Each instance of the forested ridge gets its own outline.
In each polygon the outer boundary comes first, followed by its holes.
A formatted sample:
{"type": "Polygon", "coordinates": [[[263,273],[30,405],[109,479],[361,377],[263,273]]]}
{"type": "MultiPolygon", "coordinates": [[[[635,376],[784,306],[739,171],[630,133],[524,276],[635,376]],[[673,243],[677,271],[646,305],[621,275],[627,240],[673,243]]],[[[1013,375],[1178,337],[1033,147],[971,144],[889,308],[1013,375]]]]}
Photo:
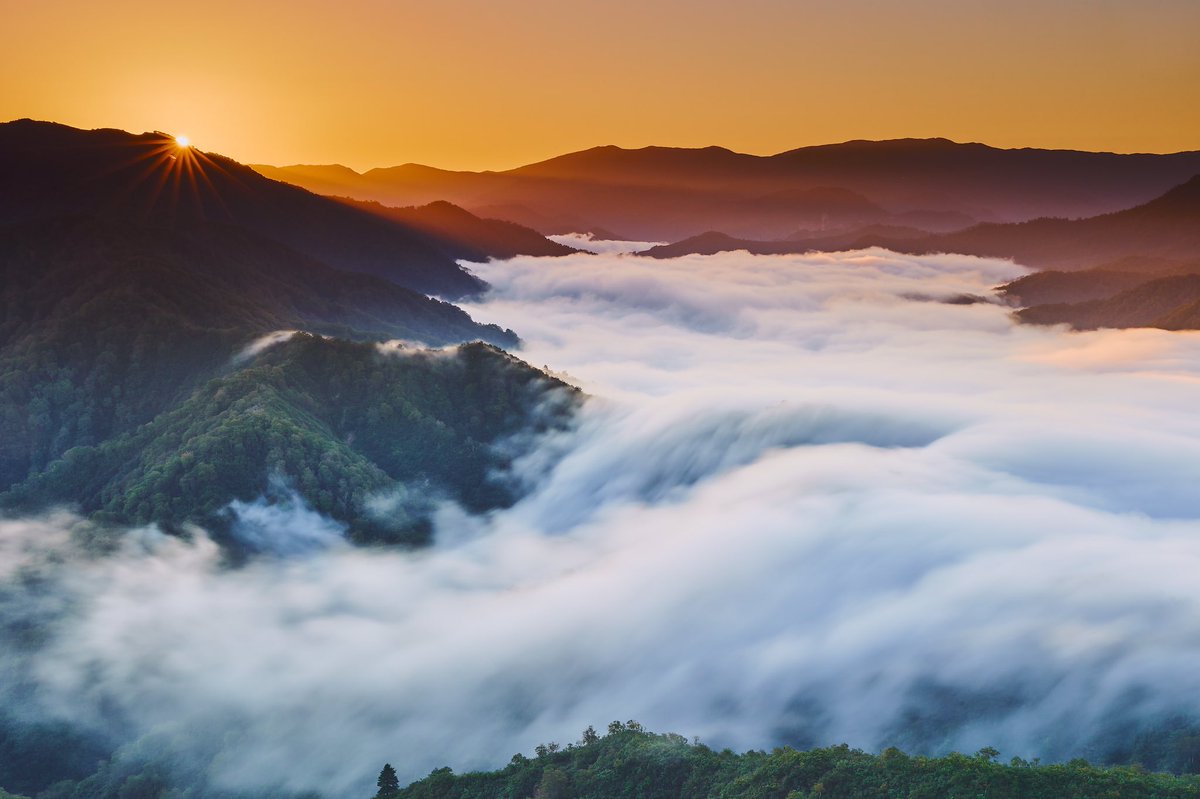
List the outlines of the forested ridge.
{"type": "Polygon", "coordinates": [[[233,500],[249,501],[270,491],[273,478],[293,488],[318,512],[348,524],[354,540],[422,543],[428,531],[419,503],[392,503],[385,513],[371,513],[368,502],[384,493],[402,491],[455,500],[473,512],[504,506],[516,498],[510,487],[491,477],[507,465],[505,454],[493,445],[516,432],[536,433],[567,422],[576,393],[489,344],[475,343],[444,351],[405,349],[383,352],[368,344],[298,334],[265,350],[246,366],[206,382],[185,400],[148,423],[97,444],[73,447],[40,471],[0,496],[5,504],[26,510],[66,502],[99,520],[127,524],[196,522],[220,527],[219,512],[233,500]]]}
{"type": "MultiPolygon", "coordinates": [[[[390,763],[380,774],[377,799],[882,799],[937,799],[986,797],[990,799],[1115,799],[1200,797],[1200,776],[1149,772],[1140,765],[1099,767],[1078,759],[1064,764],[1043,764],[1015,758],[1001,763],[997,750],[986,748],[973,755],[954,753],[939,757],[912,756],[892,747],[877,755],[843,745],[802,751],[790,748],[739,753],[726,749],[719,751],[676,734],[654,734],[643,730],[636,722],[613,722],[603,737],[589,727],[580,741],[564,749],[555,744],[539,744],[535,758],[517,754],[505,768],[492,772],[457,774],[444,767],[402,789],[395,783],[390,763]]],[[[1144,755],[1153,756],[1162,743],[1144,742],[1144,755]]]]}
{"type": "MultiPolygon", "coordinates": [[[[387,521],[369,520],[365,503],[374,494],[409,482],[426,494],[456,499],[474,511],[497,506],[512,498],[487,475],[504,464],[491,445],[523,428],[551,423],[533,418],[546,394],[566,388],[488,344],[422,357],[419,344],[388,357],[366,342],[397,338],[440,344],[483,337],[508,346],[517,341],[512,332],[475,323],[461,310],[368,275],[340,272],[241,229],[218,225],[188,231],[77,217],[10,226],[0,241],[0,270],[4,316],[0,329],[0,504],[27,512],[59,503],[111,523],[220,523],[217,512],[232,500],[253,500],[275,482],[292,486],[315,510],[348,524],[355,540],[420,542],[426,532],[418,514],[396,510],[387,521]],[[236,354],[261,335],[280,330],[306,330],[339,338],[304,336],[242,360],[236,354]]],[[[569,402],[557,406],[557,424],[566,419],[569,402]]]]}
{"type": "Polygon", "coordinates": [[[12,225],[0,230],[0,446],[0,487],[35,474],[72,447],[93,445],[151,420],[224,368],[233,352],[262,334],[278,329],[299,329],[356,339],[404,338],[439,344],[482,338],[509,347],[518,341],[512,332],[477,324],[459,309],[371,276],[339,271],[241,229],[218,225],[188,231],[78,217],[12,225]]]}

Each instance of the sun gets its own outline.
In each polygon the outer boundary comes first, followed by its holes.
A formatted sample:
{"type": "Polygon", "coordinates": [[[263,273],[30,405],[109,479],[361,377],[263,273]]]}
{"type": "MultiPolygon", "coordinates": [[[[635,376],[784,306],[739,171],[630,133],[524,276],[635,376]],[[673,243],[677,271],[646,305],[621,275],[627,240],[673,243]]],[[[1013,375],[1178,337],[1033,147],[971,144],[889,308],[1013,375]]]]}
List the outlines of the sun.
{"type": "Polygon", "coordinates": [[[187,148],[191,146],[191,141],[189,137],[185,135],[175,135],[175,141],[178,146],[182,148],[187,148]]]}

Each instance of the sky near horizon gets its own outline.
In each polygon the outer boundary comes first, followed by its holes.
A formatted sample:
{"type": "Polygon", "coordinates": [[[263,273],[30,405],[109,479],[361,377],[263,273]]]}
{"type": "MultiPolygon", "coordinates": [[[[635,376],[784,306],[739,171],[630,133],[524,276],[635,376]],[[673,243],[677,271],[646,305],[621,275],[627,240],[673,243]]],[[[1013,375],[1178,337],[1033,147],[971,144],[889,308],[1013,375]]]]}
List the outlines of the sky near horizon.
{"type": "Polygon", "coordinates": [[[973,0],[790,0],[650,0],[545,0],[414,2],[407,0],[273,0],[164,3],[1,0],[0,66],[7,77],[0,93],[0,120],[33,117],[79,126],[168,131],[189,136],[198,147],[246,161],[278,164],[339,162],[358,169],[414,162],[452,169],[502,169],[597,145],[723,146],[758,155],[848,139],[940,136],[1001,146],[1156,152],[1200,149],[1200,47],[1200,3],[1193,0],[973,0]]]}

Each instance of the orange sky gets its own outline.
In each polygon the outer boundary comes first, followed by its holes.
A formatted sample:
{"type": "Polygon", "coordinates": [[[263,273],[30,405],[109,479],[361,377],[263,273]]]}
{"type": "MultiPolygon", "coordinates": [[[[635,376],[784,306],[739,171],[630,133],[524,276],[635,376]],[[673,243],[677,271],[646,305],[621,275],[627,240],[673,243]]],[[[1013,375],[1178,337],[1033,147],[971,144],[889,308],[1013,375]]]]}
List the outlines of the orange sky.
{"type": "Polygon", "coordinates": [[[0,120],[30,116],[76,125],[187,133],[198,147],[248,161],[280,164],[341,162],[359,169],[411,161],[449,168],[505,168],[598,144],[703,146],[716,143],[745,152],[763,153],[854,138],[940,136],[999,145],[1160,152],[1200,148],[1200,3],[1195,0],[913,0],[606,0],[450,0],[422,3],[399,0],[217,0],[206,2],[0,0],[0,120]]]}

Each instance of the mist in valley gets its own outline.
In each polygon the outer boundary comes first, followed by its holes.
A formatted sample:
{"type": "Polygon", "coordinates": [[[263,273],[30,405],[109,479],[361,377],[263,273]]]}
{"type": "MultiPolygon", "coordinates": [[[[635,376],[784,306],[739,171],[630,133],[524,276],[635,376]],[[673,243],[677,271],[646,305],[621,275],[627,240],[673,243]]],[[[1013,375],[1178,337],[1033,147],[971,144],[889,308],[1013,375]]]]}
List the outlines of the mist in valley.
{"type": "Polygon", "coordinates": [[[582,388],[589,395],[570,430],[549,433],[503,477],[527,489],[515,506],[480,517],[444,501],[435,512],[434,547],[413,551],[350,547],[333,524],[301,504],[238,503],[231,511],[262,554],[232,566],[202,529],[182,539],[148,527],[113,535],[67,513],[0,521],[0,574],[5,704],[15,712],[65,721],[128,741],[155,739],[183,769],[204,768],[218,787],[370,794],[381,763],[391,761],[406,781],[437,767],[493,768],[540,742],[572,742],[586,726],[627,719],[737,749],[832,744],[938,752],[995,746],[1007,757],[1099,757],[1141,731],[1200,711],[1200,424],[1193,409],[1200,380],[1200,334],[1148,330],[1077,332],[1017,325],[991,288],[1024,273],[1010,262],[952,255],[914,257],[868,251],[794,256],[715,255],[656,260],[616,252],[471,264],[493,289],[468,309],[474,318],[517,330],[525,344],[516,355],[582,388]]]}

